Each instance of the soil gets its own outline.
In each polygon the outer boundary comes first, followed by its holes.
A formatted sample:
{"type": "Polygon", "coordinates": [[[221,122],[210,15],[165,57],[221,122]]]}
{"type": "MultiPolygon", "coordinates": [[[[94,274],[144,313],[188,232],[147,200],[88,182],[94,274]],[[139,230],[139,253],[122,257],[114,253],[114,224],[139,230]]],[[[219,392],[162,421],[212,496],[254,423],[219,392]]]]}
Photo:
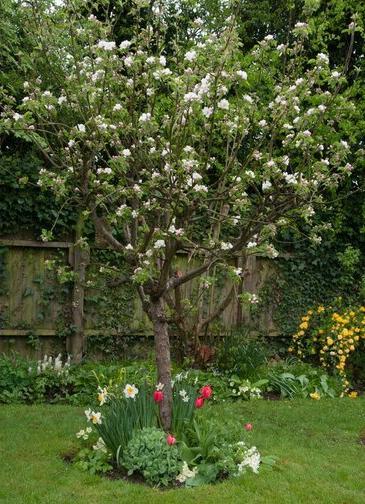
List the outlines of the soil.
{"type": "Polygon", "coordinates": [[[276,401],[277,400],[281,400],[281,395],[277,393],[273,392],[265,392],[263,395],[264,399],[268,400],[272,400],[276,401]]]}
{"type": "MultiPolygon", "coordinates": [[[[105,473],[97,473],[102,477],[104,477],[113,481],[118,480],[122,480],[151,487],[146,481],[141,474],[137,473],[131,474],[133,475],[128,475],[126,470],[118,467],[113,467],[113,469],[105,473]]],[[[71,451],[61,454],[61,457],[64,462],[68,464],[72,464],[78,451],[71,451]]],[[[175,483],[166,487],[156,487],[160,490],[164,490],[174,488],[182,487],[182,483],[176,482],[175,483]]]]}

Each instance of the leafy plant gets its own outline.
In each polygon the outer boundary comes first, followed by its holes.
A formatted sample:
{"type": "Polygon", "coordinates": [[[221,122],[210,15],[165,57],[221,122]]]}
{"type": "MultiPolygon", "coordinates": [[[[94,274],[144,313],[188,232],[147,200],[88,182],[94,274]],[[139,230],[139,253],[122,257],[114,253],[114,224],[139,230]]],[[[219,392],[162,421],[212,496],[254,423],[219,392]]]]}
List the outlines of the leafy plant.
{"type": "Polygon", "coordinates": [[[295,375],[289,372],[279,372],[271,371],[268,376],[269,384],[269,390],[280,394],[284,398],[292,399],[298,397],[309,397],[311,394],[316,393],[320,396],[335,397],[336,393],[335,389],[330,386],[328,375],[315,371],[307,375],[305,374],[295,375]]]}
{"type": "Polygon", "coordinates": [[[143,475],[146,481],[151,484],[168,486],[167,485],[175,480],[181,468],[181,460],[179,451],[176,445],[169,445],[166,440],[166,436],[165,432],[159,429],[151,427],[137,431],[128,444],[127,448],[123,455],[121,463],[128,471],[129,475],[137,472],[143,475]]]}
{"type": "Polygon", "coordinates": [[[248,380],[243,380],[235,375],[229,377],[230,396],[234,398],[240,398],[246,400],[261,398],[263,390],[267,387],[269,380],[264,378],[252,383],[248,380]]]}
{"type": "Polygon", "coordinates": [[[108,453],[101,450],[97,450],[86,448],[81,449],[75,457],[75,466],[84,471],[86,471],[92,474],[102,473],[106,473],[112,469],[112,465],[110,463],[110,456],[108,453]]]}

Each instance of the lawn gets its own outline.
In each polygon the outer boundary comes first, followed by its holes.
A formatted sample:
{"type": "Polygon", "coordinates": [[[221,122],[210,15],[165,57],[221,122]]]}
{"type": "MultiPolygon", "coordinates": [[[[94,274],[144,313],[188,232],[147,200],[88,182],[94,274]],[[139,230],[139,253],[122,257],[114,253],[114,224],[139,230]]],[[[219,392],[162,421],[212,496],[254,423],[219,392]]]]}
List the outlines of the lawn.
{"type": "Polygon", "coordinates": [[[239,419],[243,423],[250,420],[254,425],[254,431],[250,434],[253,441],[264,454],[272,454],[278,456],[278,463],[273,471],[265,469],[258,475],[249,474],[240,478],[208,487],[163,491],[121,481],[113,481],[81,472],[61,459],[60,454],[77,445],[75,433],[84,423],[83,410],[77,407],[44,405],[31,406],[15,405],[0,407],[0,502],[5,504],[22,503],[26,504],[71,503],[105,504],[110,503],[187,504],[191,503],[216,504],[224,503],[307,504],[319,503],[328,504],[353,504],[365,502],[365,446],[359,443],[360,432],[365,430],[365,398],[353,400],[345,398],[316,401],[305,400],[285,401],[254,401],[243,403],[221,405],[212,407],[213,414],[239,419]]]}

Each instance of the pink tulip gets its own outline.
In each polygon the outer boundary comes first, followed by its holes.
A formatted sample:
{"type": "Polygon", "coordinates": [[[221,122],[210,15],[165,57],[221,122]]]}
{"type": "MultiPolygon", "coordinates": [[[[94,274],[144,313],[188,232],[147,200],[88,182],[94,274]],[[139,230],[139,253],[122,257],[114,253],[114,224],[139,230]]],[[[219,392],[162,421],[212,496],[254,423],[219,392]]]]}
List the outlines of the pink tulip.
{"type": "Polygon", "coordinates": [[[170,446],[175,444],[176,442],[176,438],[170,434],[168,434],[166,440],[168,445],[170,445],[170,446]]]}
{"type": "Polygon", "coordinates": [[[212,396],[213,392],[212,388],[208,385],[206,385],[202,387],[200,391],[201,395],[204,399],[208,399],[212,396]]]}
{"type": "Polygon", "coordinates": [[[202,408],[204,404],[204,397],[200,397],[202,396],[198,397],[195,401],[195,407],[198,408],[202,408]]]}
{"type": "Polygon", "coordinates": [[[163,401],[164,397],[164,393],[160,390],[155,390],[153,394],[154,401],[157,403],[163,401]]]}
{"type": "Polygon", "coordinates": [[[253,424],[251,423],[247,423],[244,425],[244,429],[247,431],[252,431],[253,429],[253,424]]]}

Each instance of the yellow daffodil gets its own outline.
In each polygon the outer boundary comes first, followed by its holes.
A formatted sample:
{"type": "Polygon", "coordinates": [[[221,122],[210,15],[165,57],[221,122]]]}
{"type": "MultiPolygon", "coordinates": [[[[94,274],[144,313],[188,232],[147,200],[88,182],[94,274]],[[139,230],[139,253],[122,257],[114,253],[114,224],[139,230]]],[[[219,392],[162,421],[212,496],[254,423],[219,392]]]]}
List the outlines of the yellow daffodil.
{"type": "Polygon", "coordinates": [[[319,400],[320,398],[320,394],[316,391],[317,392],[310,393],[310,397],[314,400],[319,400]]]}

